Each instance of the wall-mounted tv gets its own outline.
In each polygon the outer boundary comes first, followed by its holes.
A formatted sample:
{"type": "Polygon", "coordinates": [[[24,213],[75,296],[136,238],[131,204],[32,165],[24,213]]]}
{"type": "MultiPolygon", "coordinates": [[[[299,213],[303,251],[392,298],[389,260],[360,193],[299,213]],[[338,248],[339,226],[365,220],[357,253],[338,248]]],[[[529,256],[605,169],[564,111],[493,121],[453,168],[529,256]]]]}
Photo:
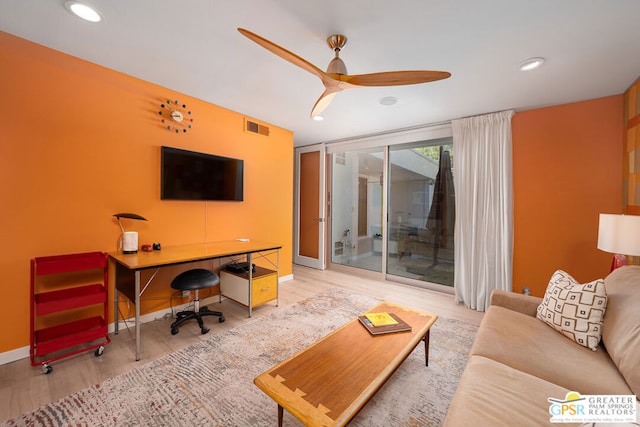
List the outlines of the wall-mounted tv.
{"type": "Polygon", "coordinates": [[[243,181],[244,161],[237,159],[162,146],[161,151],[161,200],[201,200],[224,201],[243,201],[243,181]]]}

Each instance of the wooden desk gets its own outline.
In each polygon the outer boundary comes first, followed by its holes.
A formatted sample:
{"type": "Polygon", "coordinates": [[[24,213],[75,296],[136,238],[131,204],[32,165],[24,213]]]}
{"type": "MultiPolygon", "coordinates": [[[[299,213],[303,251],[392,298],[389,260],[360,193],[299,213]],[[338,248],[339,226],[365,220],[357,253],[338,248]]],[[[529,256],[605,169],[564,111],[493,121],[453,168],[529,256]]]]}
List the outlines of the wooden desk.
{"type": "Polygon", "coordinates": [[[278,425],[282,426],[283,408],[308,426],[342,426],[349,422],[379,389],[421,341],[425,341],[425,360],[428,366],[429,330],[438,316],[385,302],[369,310],[371,312],[392,312],[412,326],[412,331],[372,336],[359,321],[355,319],[293,356],[255,378],[254,383],[278,404],[278,425]]]}
{"type": "MultiPolygon", "coordinates": [[[[235,256],[246,256],[246,260],[251,266],[253,254],[274,251],[278,254],[275,266],[277,275],[279,278],[279,251],[282,245],[254,240],[245,241],[231,240],[223,241],[164,247],[160,250],[149,252],[140,252],[133,254],[125,254],[117,252],[109,253],[110,261],[115,264],[115,308],[115,333],[118,333],[119,320],[118,303],[119,293],[123,293],[129,300],[135,303],[135,361],[140,360],[140,298],[155,277],[160,268],[168,266],[219,258],[235,256]],[[156,269],[145,285],[141,287],[140,278],[140,271],[149,269],[156,269]]],[[[249,282],[253,281],[251,271],[249,271],[249,282]]],[[[248,310],[251,317],[251,303],[248,310]]]]}

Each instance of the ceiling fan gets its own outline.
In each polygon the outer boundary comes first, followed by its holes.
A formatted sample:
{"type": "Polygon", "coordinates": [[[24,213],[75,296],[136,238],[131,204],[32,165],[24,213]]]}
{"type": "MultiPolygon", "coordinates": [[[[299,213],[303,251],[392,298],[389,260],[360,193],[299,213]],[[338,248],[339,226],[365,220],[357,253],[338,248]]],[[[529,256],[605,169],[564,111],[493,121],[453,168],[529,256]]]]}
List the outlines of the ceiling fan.
{"type": "Polygon", "coordinates": [[[264,38],[243,28],[238,28],[239,32],[261,46],[284,59],[301,68],[319,77],[324,85],[325,90],[312,108],[311,117],[316,117],[327,107],[338,91],[360,86],[390,86],[416,84],[430,82],[445,79],[451,76],[450,72],[424,70],[394,71],[355,75],[348,75],[346,67],[339,55],[340,50],[345,46],[347,39],[344,35],[331,35],[327,40],[328,45],[334,50],[335,56],[329,64],[326,73],[303,58],[264,38]]]}

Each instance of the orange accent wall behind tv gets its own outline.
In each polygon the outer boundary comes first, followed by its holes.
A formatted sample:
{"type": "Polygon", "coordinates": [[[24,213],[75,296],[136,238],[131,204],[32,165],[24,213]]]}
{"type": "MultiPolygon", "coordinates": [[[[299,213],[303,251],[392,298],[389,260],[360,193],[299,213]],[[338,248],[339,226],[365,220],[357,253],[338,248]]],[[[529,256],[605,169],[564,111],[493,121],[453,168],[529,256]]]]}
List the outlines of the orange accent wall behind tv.
{"type": "Polygon", "coordinates": [[[606,276],[609,272],[612,255],[597,249],[599,213],[622,213],[623,94],[603,98],[519,112],[512,118],[514,201],[514,242],[513,291],[519,293],[523,287],[530,287],[533,295],[543,296],[550,278],[556,269],[563,269],[581,282],[590,281],[606,276]]]}
{"type": "Polygon", "coordinates": [[[0,79],[4,93],[0,106],[0,196],[1,204],[0,287],[2,315],[7,324],[0,335],[0,353],[29,345],[29,261],[32,257],[90,251],[115,251],[120,230],[112,215],[119,212],[132,212],[145,216],[149,221],[128,221],[125,229],[139,231],[139,244],[160,242],[163,246],[240,238],[252,238],[281,244],[280,271],[282,276],[292,275],[293,149],[293,132],[270,125],[269,137],[243,132],[244,116],[160,86],[131,77],[0,32],[0,79]],[[160,201],[160,149],[163,145],[242,159],[245,163],[245,202],[160,201]],[[159,121],[159,104],[167,99],[177,99],[187,104],[195,119],[193,130],[185,134],[174,134],[159,121]]]}

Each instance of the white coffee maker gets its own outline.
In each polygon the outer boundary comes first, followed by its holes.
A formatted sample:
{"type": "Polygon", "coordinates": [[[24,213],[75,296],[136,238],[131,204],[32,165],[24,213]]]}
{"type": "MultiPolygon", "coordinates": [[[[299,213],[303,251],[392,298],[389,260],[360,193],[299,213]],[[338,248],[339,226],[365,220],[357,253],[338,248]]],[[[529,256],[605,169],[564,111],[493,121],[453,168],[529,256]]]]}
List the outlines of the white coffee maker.
{"type": "Polygon", "coordinates": [[[118,213],[113,216],[116,217],[122,232],[119,242],[118,246],[124,254],[132,254],[137,253],[138,249],[138,232],[132,231],[125,231],[120,219],[123,218],[138,220],[142,220],[146,221],[146,218],[136,214],[130,213],[118,213]]]}

